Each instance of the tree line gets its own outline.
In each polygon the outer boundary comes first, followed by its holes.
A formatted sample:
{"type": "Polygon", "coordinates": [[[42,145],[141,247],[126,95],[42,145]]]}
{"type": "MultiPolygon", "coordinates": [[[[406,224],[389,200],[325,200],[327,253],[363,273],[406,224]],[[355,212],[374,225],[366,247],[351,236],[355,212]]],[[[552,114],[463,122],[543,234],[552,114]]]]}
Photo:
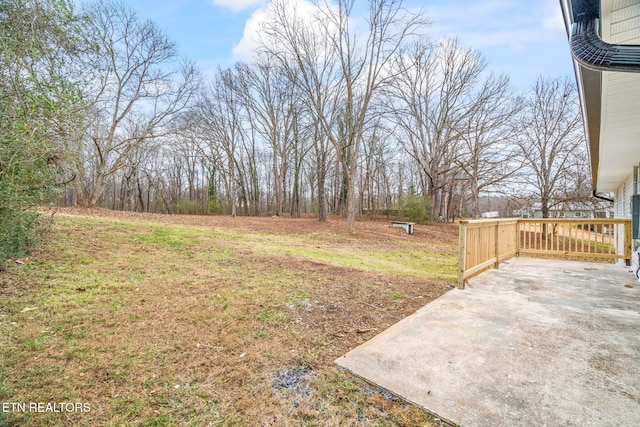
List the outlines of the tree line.
{"type": "Polygon", "coordinates": [[[139,16],[125,3],[114,1],[86,3],[77,8],[68,0],[4,0],[0,5],[0,100],[0,209],[4,240],[18,238],[3,225],[12,221],[27,230],[34,219],[29,208],[54,200],[71,205],[152,212],[247,215],[297,215],[313,212],[323,221],[330,212],[345,215],[353,232],[357,213],[375,214],[417,207],[421,217],[448,219],[461,216],[479,217],[481,195],[500,194],[540,201],[546,214],[555,202],[584,198],[589,186],[587,157],[576,88],[567,78],[539,77],[532,90],[519,94],[511,87],[508,76],[488,72],[485,58],[456,39],[430,40],[426,13],[405,7],[403,0],[374,0],[369,2],[316,0],[308,9],[298,10],[288,0],[274,0],[258,33],[253,61],[218,69],[214,76],[203,76],[194,63],[182,58],[174,42],[152,21],[139,16]]]}

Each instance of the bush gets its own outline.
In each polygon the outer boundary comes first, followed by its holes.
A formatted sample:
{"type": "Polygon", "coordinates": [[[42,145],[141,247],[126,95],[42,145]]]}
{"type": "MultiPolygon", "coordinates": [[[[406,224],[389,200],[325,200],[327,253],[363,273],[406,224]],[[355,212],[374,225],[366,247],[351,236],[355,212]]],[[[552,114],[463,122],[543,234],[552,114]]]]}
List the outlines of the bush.
{"type": "Polygon", "coordinates": [[[422,224],[430,222],[430,217],[429,213],[431,209],[431,204],[428,197],[415,194],[410,194],[402,200],[401,206],[403,215],[406,215],[411,222],[422,224]]]}
{"type": "Polygon", "coordinates": [[[86,36],[86,20],[75,13],[72,0],[25,1],[21,0],[1,0],[0,5],[0,240],[0,265],[5,265],[7,257],[20,257],[26,255],[34,246],[43,232],[43,223],[34,208],[55,199],[63,184],[69,177],[65,172],[65,163],[73,164],[72,149],[78,140],[77,130],[84,128],[89,105],[83,99],[82,90],[86,82],[79,55],[87,53],[92,49],[86,36]]]}
{"type": "Polygon", "coordinates": [[[18,258],[27,255],[37,244],[46,230],[46,225],[39,214],[32,211],[13,211],[5,210],[0,213],[0,268],[5,268],[7,258],[18,258]]]}

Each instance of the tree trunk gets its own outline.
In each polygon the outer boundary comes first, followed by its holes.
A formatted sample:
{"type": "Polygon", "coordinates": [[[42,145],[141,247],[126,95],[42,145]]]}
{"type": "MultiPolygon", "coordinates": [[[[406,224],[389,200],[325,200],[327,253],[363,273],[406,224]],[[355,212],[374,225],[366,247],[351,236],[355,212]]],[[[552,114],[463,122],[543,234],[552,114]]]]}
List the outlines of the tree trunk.
{"type": "Polygon", "coordinates": [[[87,207],[92,208],[96,207],[98,201],[101,195],[104,182],[104,174],[99,172],[96,175],[96,177],[93,188],[90,193],[88,200],[87,207]]]}
{"type": "MultiPolygon", "coordinates": [[[[480,217],[479,199],[479,195],[478,182],[477,177],[473,177],[473,182],[471,187],[472,197],[472,214],[474,219],[476,219],[480,217]]],[[[462,212],[459,213],[462,214],[462,212]]]]}
{"type": "Polygon", "coordinates": [[[317,177],[318,197],[318,220],[325,223],[327,214],[326,204],[325,187],[326,173],[325,164],[319,164],[318,167],[317,177]]]}
{"type": "MultiPolygon", "coordinates": [[[[548,197],[544,196],[541,199],[541,204],[542,218],[549,218],[549,202],[548,197]]],[[[547,239],[547,224],[543,222],[542,227],[542,239],[545,240],[547,239]]]]}
{"type": "Polygon", "coordinates": [[[358,164],[355,158],[349,158],[350,162],[346,171],[347,187],[347,199],[346,197],[347,217],[348,231],[354,235],[356,231],[355,226],[356,202],[355,185],[355,181],[358,164]]]}
{"type": "Polygon", "coordinates": [[[355,179],[350,173],[347,177],[347,190],[346,207],[346,211],[348,230],[350,233],[355,234],[356,230],[355,225],[355,215],[356,211],[355,200],[355,179]]]}
{"type": "Polygon", "coordinates": [[[326,214],[327,212],[325,190],[326,172],[326,150],[324,144],[320,141],[321,136],[317,124],[314,136],[315,143],[314,148],[316,160],[317,173],[316,180],[317,178],[318,200],[318,217],[319,221],[324,222],[326,221],[326,214]]]}
{"type": "Polygon", "coordinates": [[[276,150],[274,148],[273,155],[273,168],[274,186],[275,206],[275,216],[282,216],[282,181],[281,176],[278,170],[278,158],[276,150]]]}
{"type": "Polygon", "coordinates": [[[84,183],[84,178],[79,177],[75,180],[74,184],[76,195],[76,205],[84,208],[88,208],[88,199],[85,192],[84,183]]]}

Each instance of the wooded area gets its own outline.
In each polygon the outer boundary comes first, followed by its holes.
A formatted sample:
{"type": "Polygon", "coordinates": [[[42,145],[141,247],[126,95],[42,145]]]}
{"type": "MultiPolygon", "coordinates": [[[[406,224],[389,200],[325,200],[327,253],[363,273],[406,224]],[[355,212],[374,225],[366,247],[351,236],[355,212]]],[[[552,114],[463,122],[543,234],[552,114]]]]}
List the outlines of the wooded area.
{"type": "Polygon", "coordinates": [[[194,63],[183,59],[172,40],[154,22],[137,15],[127,4],[112,1],[88,3],[77,8],[68,0],[7,0],[0,4],[0,137],[0,213],[4,219],[44,202],[146,212],[248,215],[292,215],[314,213],[323,221],[329,212],[347,216],[350,230],[355,230],[354,215],[403,211],[424,220],[479,216],[481,195],[502,195],[523,204],[541,201],[543,213],[560,201],[588,199],[590,177],[576,89],[569,79],[540,76],[532,90],[519,94],[510,85],[508,76],[489,73],[482,55],[455,39],[431,40],[426,12],[406,9],[402,0],[376,0],[364,4],[350,0],[318,0],[310,10],[295,10],[287,0],[275,0],[270,7],[270,19],[263,25],[253,61],[219,69],[213,76],[203,76],[194,63]]]}

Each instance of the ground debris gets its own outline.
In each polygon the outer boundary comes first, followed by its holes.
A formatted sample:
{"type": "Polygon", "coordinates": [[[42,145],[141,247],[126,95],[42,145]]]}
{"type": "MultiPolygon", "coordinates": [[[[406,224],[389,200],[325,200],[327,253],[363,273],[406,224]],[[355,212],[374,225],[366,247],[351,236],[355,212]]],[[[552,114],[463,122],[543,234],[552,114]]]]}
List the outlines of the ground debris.
{"type": "Polygon", "coordinates": [[[284,371],[279,374],[273,382],[272,387],[281,392],[285,390],[299,396],[307,397],[311,394],[308,385],[307,377],[310,373],[309,369],[305,367],[298,367],[284,371]]]}
{"type": "Polygon", "coordinates": [[[369,398],[375,398],[376,396],[380,396],[387,400],[388,401],[396,401],[401,402],[402,400],[397,398],[391,393],[384,389],[375,389],[373,390],[369,389],[364,391],[365,396],[369,398]]]}

